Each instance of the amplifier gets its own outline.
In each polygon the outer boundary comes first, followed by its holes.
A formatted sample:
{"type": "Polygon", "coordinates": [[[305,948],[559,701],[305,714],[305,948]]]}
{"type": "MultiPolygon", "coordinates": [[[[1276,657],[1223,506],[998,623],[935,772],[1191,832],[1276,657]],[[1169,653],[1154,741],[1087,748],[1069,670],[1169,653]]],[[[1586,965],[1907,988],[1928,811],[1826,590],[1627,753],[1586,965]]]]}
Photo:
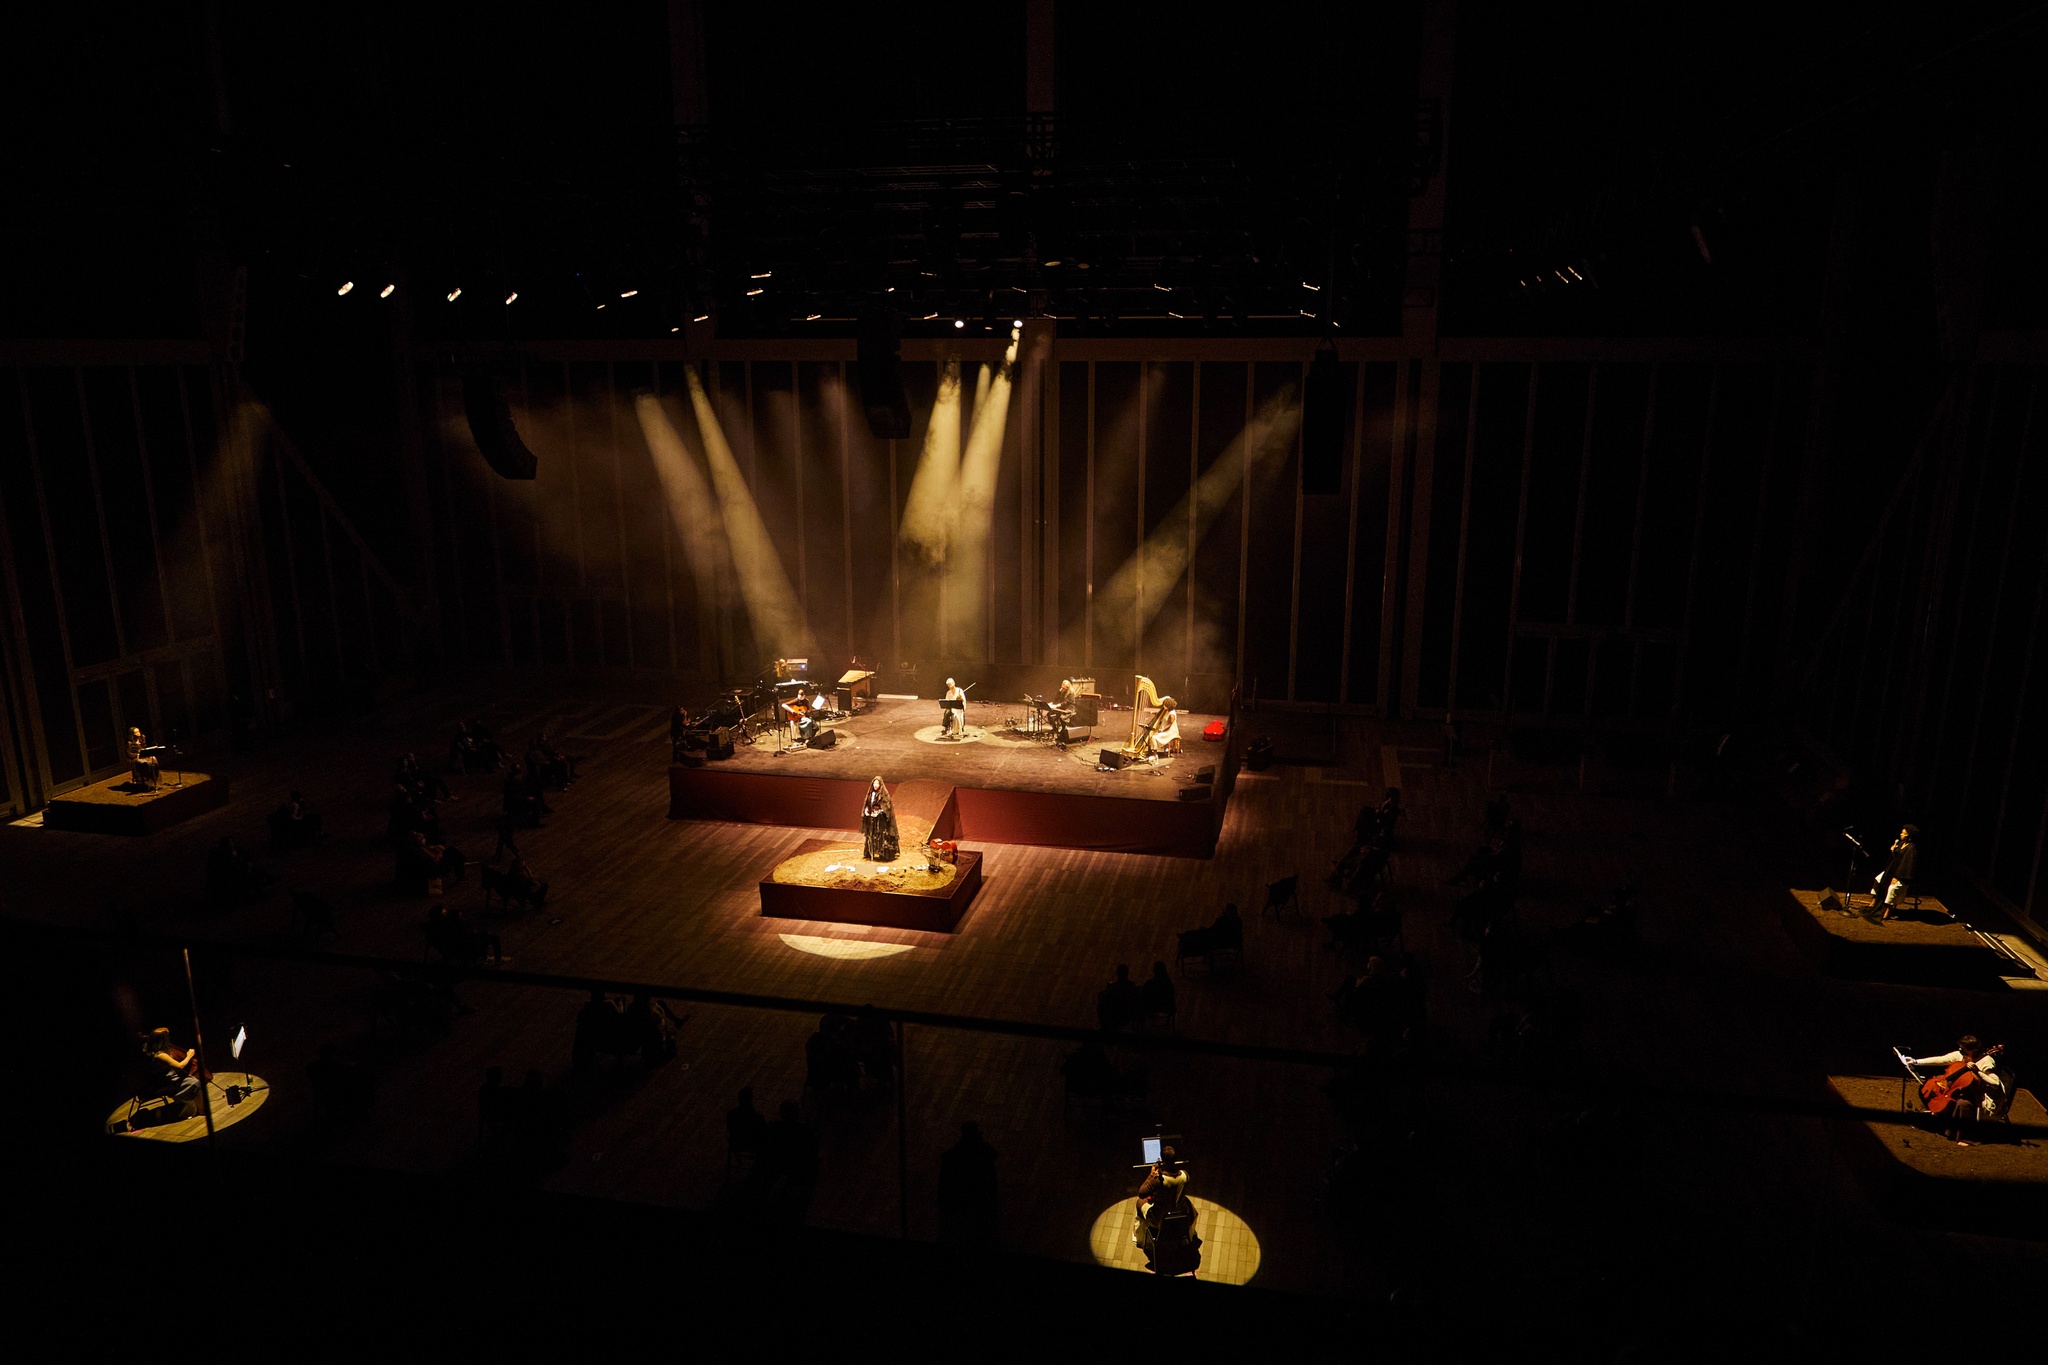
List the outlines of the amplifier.
{"type": "Polygon", "coordinates": [[[1119,770],[1129,767],[1135,760],[1126,755],[1119,749],[1104,748],[1100,750],[1099,765],[1107,768],[1119,770]]]}
{"type": "Polygon", "coordinates": [[[835,698],[836,707],[840,712],[850,715],[854,712],[854,689],[850,686],[842,686],[836,689],[835,698]]]}
{"type": "Polygon", "coordinates": [[[723,760],[731,759],[734,755],[733,731],[723,726],[713,732],[708,752],[710,759],[723,760]]]}
{"type": "Polygon", "coordinates": [[[1073,703],[1074,715],[1068,723],[1073,726],[1092,727],[1099,723],[1099,698],[1091,698],[1077,697],[1073,703]]]}

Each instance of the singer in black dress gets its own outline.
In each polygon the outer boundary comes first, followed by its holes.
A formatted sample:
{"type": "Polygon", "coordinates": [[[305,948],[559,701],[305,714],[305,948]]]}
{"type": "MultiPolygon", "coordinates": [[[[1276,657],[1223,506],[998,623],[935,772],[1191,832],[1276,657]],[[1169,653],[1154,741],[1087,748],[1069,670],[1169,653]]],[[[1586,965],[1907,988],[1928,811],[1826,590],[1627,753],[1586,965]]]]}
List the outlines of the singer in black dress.
{"type": "Polygon", "coordinates": [[[899,838],[891,797],[881,777],[876,775],[864,800],[861,822],[863,838],[863,857],[880,862],[893,861],[899,854],[899,838]]]}

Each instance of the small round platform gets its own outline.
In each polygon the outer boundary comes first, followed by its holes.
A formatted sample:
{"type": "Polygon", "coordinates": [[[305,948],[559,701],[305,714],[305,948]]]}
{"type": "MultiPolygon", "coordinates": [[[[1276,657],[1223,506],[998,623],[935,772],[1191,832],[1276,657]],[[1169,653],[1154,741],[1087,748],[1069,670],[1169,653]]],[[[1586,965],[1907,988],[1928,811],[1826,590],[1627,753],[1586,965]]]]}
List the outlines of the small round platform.
{"type": "MultiPolygon", "coordinates": [[[[213,1127],[216,1132],[240,1122],[262,1107],[270,1092],[268,1083],[250,1073],[236,1072],[216,1072],[208,1088],[213,1114],[213,1127]],[[225,1091],[232,1086],[247,1086],[251,1092],[237,1105],[229,1105],[225,1091]]],[[[142,1126],[130,1130],[129,1123],[138,1110],[137,1100],[131,1098],[116,1108],[107,1120],[107,1132],[112,1135],[180,1143],[203,1139],[208,1132],[204,1114],[169,1122],[153,1123],[152,1118],[168,1111],[168,1106],[143,1106],[141,1112],[142,1126]]]]}
{"type": "Polygon", "coordinates": [[[911,737],[920,742],[944,746],[980,742],[988,733],[985,727],[969,724],[963,726],[960,739],[942,738],[942,726],[935,724],[917,729],[911,737]]]}
{"type": "MultiPolygon", "coordinates": [[[[1201,1240],[1201,1264],[1195,1278],[1216,1283],[1245,1284],[1256,1274],[1262,1258],[1258,1240],[1246,1223],[1235,1213],[1208,1200],[1189,1196],[1196,1211],[1195,1233],[1201,1240]]],[[[1090,1233],[1090,1248],[1098,1265],[1137,1271],[1146,1271],[1145,1253],[1131,1240],[1135,1216],[1134,1199],[1126,1197],[1106,1209],[1096,1218],[1090,1233]]]]}

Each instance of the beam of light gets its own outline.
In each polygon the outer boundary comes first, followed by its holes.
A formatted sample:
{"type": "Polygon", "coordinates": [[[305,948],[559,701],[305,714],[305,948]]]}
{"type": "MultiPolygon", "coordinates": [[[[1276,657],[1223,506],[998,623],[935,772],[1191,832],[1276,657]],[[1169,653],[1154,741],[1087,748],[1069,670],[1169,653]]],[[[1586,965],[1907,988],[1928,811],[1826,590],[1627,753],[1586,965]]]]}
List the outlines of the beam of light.
{"type": "Polygon", "coordinates": [[[808,655],[813,640],[789,578],[729,446],[709,398],[694,367],[685,367],[690,396],[739,588],[758,647],[779,655],[808,655]]]}
{"type": "Polygon", "coordinates": [[[1013,334],[999,366],[980,366],[968,439],[959,464],[957,507],[946,563],[945,640],[952,648],[985,636],[983,616],[986,608],[985,575],[1001,456],[1006,430],[1012,377],[1020,340],[1013,334]]]}
{"type": "Polygon", "coordinates": [[[952,496],[957,483],[960,459],[960,432],[961,378],[958,360],[947,360],[942,366],[939,385],[920,458],[908,493],[898,535],[902,543],[929,564],[938,565],[944,561],[953,517],[952,496]]]}
{"type": "Polygon", "coordinates": [[[658,399],[649,392],[634,395],[635,412],[677,534],[688,559],[700,602],[722,611],[724,604],[718,567],[728,559],[725,531],[717,510],[716,497],[702,468],[689,451],[683,438],[658,399]]]}
{"type": "MultiPolygon", "coordinates": [[[[1188,562],[1190,500],[1193,504],[1195,543],[1199,543],[1248,476],[1254,484],[1269,478],[1282,466],[1301,423],[1301,404],[1299,391],[1290,388],[1268,400],[1131,556],[1094,593],[1097,636],[1136,618],[1142,606],[1142,619],[1134,622],[1141,633],[1165,604],[1174,584],[1185,574],[1188,562]]],[[[1081,657],[1077,646],[1071,657],[1081,657]]]]}

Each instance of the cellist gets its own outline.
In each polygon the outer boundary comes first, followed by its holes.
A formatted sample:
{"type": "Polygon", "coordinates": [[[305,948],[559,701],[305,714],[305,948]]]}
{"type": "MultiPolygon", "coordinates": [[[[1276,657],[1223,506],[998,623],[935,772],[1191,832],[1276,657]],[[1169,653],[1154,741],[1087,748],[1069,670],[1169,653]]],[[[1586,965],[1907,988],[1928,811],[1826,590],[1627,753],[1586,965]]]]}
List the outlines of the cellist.
{"type": "MultiPolygon", "coordinates": [[[[1997,1049],[1985,1047],[1974,1034],[1959,1037],[1955,1050],[1938,1055],[1908,1059],[1915,1070],[1940,1073],[1954,1069],[1954,1074],[1947,1076],[1947,1090],[1956,1096],[1952,1106],[1952,1121],[1959,1123],[1964,1108],[1974,1102],[1978,1116],[1991,1119],[2001,1110],[2005,1099],[2005,1079],[1997,1074],[1997,1049]]],[[[1959,1145],[1968,1145],[1958,1136],[1959,1145]]]]}

